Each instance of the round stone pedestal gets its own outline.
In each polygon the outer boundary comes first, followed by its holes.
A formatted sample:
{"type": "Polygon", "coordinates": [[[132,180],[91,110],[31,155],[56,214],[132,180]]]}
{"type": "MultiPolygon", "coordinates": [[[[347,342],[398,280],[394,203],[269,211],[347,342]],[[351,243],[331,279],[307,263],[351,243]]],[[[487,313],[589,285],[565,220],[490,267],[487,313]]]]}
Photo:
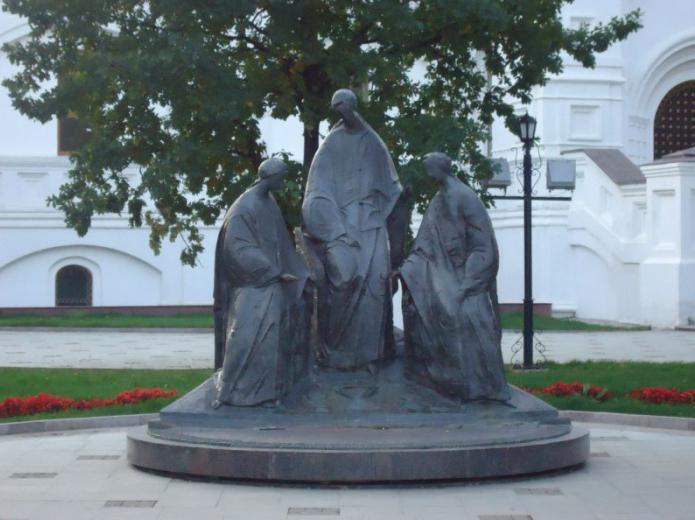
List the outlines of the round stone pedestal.
{"type": "Polygon", "coordinates": [[[159,418],[128,437],[128,459],[134,466],[183,476],[280,481],[339,483],[403,482],[503,477],[543,472],[582,464],[589,457],[589,437],[587,431],[560,417],[555,409],[528,393],[512,387],[512,399],[506,403],[491,401],[457,402],[407,378],[399,362],[395,361],[375,375],[366,372],[319,371],[307,377],[306,385],[296,389],[277,407],[221,407],[213,410],[214,385],[211,379],[163,410],[159,418]]]}
{"type": "MultiPolygon", "coordinates": [[[[532,474],[578,465],[587,460],[589,449],[588,431],[574,427],[571,432],[554,438],[537,441],[476,446],[457,445],[452,442],[439,446],[437,431],[419,432],[429,445],[413,448],[395,447],[405,437],[412,437],[412,433],[403,430],[385,431],[380,440],[384,444],[393,444],[390,448],[368,448],[358,445],[336,449],[319,445],[313,448],[279,448],[275,446],[230,446],[171,441],[151,436],[144,430],[128,435],[128,458],[135,466],[185,476],[272,481],[330,483],[366,483],[477,479],[532,474]]],[[[338,439],[351,436],[352,431],[335,429],[334,433],[338,439]]]]}

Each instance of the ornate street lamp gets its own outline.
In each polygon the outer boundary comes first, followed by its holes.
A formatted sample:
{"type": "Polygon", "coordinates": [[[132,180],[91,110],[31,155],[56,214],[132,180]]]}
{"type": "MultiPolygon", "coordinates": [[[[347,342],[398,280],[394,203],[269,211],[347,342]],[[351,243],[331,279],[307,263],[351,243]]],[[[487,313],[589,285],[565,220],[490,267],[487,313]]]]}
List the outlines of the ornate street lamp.
{"type": "MultiPolygon", "coordinates": [[[[510,195],[493,195],[492,199],[511,200],[522,200],[524,208],[523,216],[524,220],[524,324],[522,337],[512,347],[512,353],[517,354],[515,348],[521,341],[523,346],[523,369],[540,368],[534,362],[533,357],[535,345],[532,282],[532,201],[571,201],[571,197],[543,196],[533,196],[534,183],[534,172],[531,149],[535,144],[536,120],[527,113],[519,118],[519,137],[522,143],[524,152],[522,168],[523,178],[522,196],[510,195]]],[[[547,163],[547,190],[559,189],[566,190],[574,190],[576,173],[575,161],[564,159],[549,159],[547,163]]],[[[482,184],[486,188],[500,188],[506,190],[511,183],[508,164],[505,159],[493,159],[493,177],[482,184]]],[[[534,171],[540,176],[540,168],[534,171]]]]}
{"type": "Polygon", "coordinates": [[[523,367],[527,369],[534,368],[533,356],[534,340],[532,279],[532,198],[533,194],[532,173],[533,167],[532,163],[531,150],[534,143],[536,127],[536,120],[527,113],[519,119],[519,136],[523,144],[524,151],[523,164],[523,197],[524,219],[524,289],[523,312],[524,316],[523,339],[523,367]]]}

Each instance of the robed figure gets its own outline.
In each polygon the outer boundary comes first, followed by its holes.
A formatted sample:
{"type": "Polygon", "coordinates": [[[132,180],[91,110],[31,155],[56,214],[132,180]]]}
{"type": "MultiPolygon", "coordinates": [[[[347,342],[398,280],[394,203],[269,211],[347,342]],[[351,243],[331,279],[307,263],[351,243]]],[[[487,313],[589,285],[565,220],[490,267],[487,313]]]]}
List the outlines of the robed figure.
{"type": "Polygon", "coordinates": [[[305,316],[302,296],[308,274],[305,264],[293,245],[280,210],[270,191],[281,187],[287,169],[284,163],[276,158],[263,161],[259,169],[259,180],[236,200],[227,212],[219,234],[216,251],[214,296],[216,349],[216,364],[223,363],[216,379],[217,392],[214,407],[224,404],[240,406],[251,406],[276,401],[288,391],[292,384],[302,373],[306,359],[305,316]]]}
{"type": "Polygon", "coordinates": [[[397,205],[402,191],[393,162],[383,141],[356,111],[357,101],[353,91],[341,89],[334,94],[331,104],[341,119],[331,130],[319,148],[310,166],[302,211],[304,232],[320,271],[316,277],[318,286],[318,333],[324,355],[323,364],[334,368],[349,369],[359,368],[386,357],[392,338],[392,283],[391,278],[392,264],[399,262],[397,251],[391,257],[389,233],[394,243],[402,244],[405,231],[404,219],[389,219],[397,205]]]}
{"type": "Polygon", "coordinates": [[[442,185],[426,211],[410,254],[399,271],[404,285],[403,308],[406,346],[414,373],[424,382],[451,396],[464,400],[484,399],[507,400],[510,394],[505,378],[501,349],[501,331],[496,290],[496,278],[499,262],[498,248],[490,219],[484,206],[473,190],[452,175],[450,158],[440,153],[427,154],[424,162],[427,173],[442,185]]]}

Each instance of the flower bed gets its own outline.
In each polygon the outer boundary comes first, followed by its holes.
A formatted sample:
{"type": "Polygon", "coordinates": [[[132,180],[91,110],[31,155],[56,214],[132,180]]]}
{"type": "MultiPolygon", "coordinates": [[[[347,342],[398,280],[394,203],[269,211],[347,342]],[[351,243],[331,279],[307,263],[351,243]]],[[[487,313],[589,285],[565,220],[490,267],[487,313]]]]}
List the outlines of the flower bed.
{"type": "MultiPolygon", "coordinates": [[[[43,393],[23,398],[15,397],[10,397],[0,402],[0,418],[5,418],[31,415],[48,412],[58,412],[68,410],[87,410],[97,408],[130,405],[149,400],[176,397],[179,393],[175,390],[164,390],[160,388],[150,388],[148,389],[136,389],[120,393],[114,398],[106,399],[75,400],[70,398],[43,393]]],[[[585,396],[602,402],[613,398],[614,394],[603,387],[590,385],[579,382],[570,383],[557,382],[544,387],[522,387],[530,393],[558,396],[585,396]]],[[[655,387],[645,387],[631,391],[629,396],[633,399],[652,404],[695,404],[695,390],[681,391],[673,388],[655,387]]]]}
{"type": "Polygon", "coordinates": [[[695,390],[681,391],[673,388],[655,387],[646,387],[633,390],[630,394],[631,398],[654,404],[695,404],[695,390]]]}
{"type": "Polygon", "coordinates": [[[57,412],[67,410],[87,410],[95,408],[119,406],[135,404],[148,400],[174,397],[178,395],[177,390],[164,390],[160,388],[152,388],[148,389],[136,389],[120,393],[115,398],[106,399],[75,400],[70,398],[43,393],[24,398],[10,397],[0,402],[0,418],[32,415],[47,412],[57,412]]]}
{"type": "Polygon", "coordinates": [[[535,394],[541,394],[557,396],[569,396],[573,395],[590,397],[598,401],[605,401],[612,398],[613,394],[603,387],[589,385],[578,382],[571,383],[557,382],[545,387],[525,388],[525,390],[535,394]]]}
{"type": "MultiPolygon", "coordinates": [[[[545,387],[524,387],[523,389],[534,394],[541,394],[557,396],[561,397],[566,396],[586,396],[601,402],[614,398],[614,394],[603,387],[590,385],[577,382],[571,383],[557,382],[545,387]]],[[[644,387],[633,390],[629,394],[630,398],[652,404],[695,404],[695,390],[680,391],[674,388],[656,387],[644,387]]]]}

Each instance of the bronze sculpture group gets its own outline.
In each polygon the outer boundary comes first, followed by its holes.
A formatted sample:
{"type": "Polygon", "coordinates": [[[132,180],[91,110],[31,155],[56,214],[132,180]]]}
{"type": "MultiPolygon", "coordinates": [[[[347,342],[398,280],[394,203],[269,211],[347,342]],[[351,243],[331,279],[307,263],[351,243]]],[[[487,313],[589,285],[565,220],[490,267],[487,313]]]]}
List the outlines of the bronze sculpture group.
{"type": "Polygon", "coordinates": [[[429,153],[424,159],[425,172],[441,185],[425,214],[409,255],[405,258],[406,215],[401,186],[392,159],[383,141],[357,112],[357,99],[350,90],[342,89],[334,94],[331,107],[341,116],[319,148],[310,167],[302,210],[302,228],[297,240],[301,253],[295,247],[271,191],[280,188],[288,168],[279,159],[271,158],[260,164],[258,181],[235,201],[225,216],[217,243],[215,273],[215,312],[216,364],[222,365],[215,379],[216,395],[213,407],[274,405],[310,370],[368,371],[377,375],[380,365],[397,356],[392,321],[392,298],[397,279],[403,291],[403,304],[406,376],[460,401],[485,399],[506,401],[509,397],[500,348],[501,334],[495,284],[499,262],[498,249],[489,216],[475,192],[451,174],[451,160],[442,153],[429,153]]]}

